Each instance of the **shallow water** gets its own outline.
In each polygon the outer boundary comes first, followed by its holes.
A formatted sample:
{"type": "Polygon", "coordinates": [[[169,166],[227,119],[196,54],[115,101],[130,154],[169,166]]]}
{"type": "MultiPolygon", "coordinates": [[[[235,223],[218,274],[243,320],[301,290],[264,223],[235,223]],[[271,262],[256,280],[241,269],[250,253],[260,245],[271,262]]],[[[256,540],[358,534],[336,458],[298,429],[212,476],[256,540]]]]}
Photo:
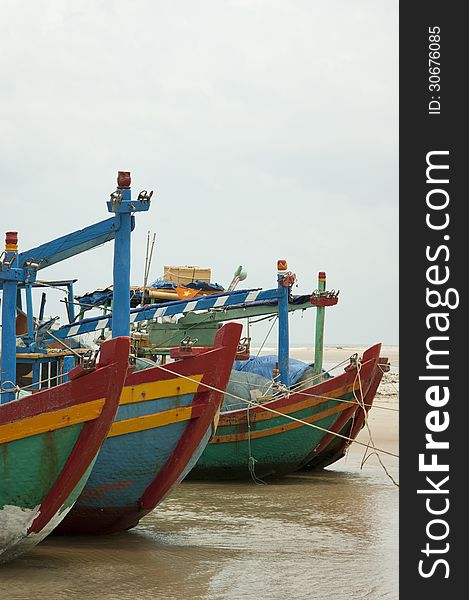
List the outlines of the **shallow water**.
{"type": "Polygon", "coordinates": [[[141,521],[139,527],[128,533],[98,538],[49,538],[28,555],[0,568],[0,600],[47,599],[192,599],[307,599],[325,600],[341,598],[378,600],[398,598],[398,492],[378,465],[369,461],[359,470],[360,454],[356,453],[327,470],[314,474],[297,474],[267,485],[248,483],[182,483],[158,509],[141,521]]]}

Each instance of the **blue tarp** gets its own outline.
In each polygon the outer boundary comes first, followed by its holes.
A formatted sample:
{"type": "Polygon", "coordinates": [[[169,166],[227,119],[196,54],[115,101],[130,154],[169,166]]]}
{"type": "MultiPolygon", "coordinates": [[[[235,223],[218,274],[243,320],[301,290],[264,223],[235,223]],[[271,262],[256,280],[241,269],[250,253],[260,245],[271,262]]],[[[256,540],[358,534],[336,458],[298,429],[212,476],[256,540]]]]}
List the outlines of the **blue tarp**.
{"type": "MultiPolygon", "coordinates": [[[[278,355],[266,355],[264,356],[252,357],[245,361],[235,361],[234,366],[235,370],[253,373],[260,375],[270,380],[272,379],[272,372],[276,367],[276,363],[278,360],[278,355]]],[[[290,384],[293,385],[300,379],[308,368],[313,366],[313,364],[308,364],[290,357],[289,362],[290,384]]]]}
{"type": "MultiPolygon", "coordinates": [[[[80,304],[83,311],[89,310],[93,307],[101,307],[107,302],[112,302],[113,294],[112,288],[108,288],[101,290],[97,290],[82,296],[75,296],[80,304]]],[[[216,283],[209,283],[199,280],[197,280],[186,285],[185,287],[202,291],[219,292],[223,292],[224,288],[220,285],[216,283]]],[[[157,279],[150,285],[149,289],[156,288],[166,290],[175,290],[178,285],[163,279],[157,279]]],[[[130,300],[131,308],[138,306],[141,302],[141,290],[130,290],[130,300]]],[[[161,299],[160,302],[166,302],[166,299],[161,299]]]]}
{"type": "Polygon", "coordinates": [[[154,288],[171,290],[176,288],[177,284],[168,281],[162,278],[159,278],[151,283],[149,287],[154,288]]]}
{"type": "Polygon", "coordinates": [[[226,291],[224,287],[217,283],[208,283],[201,280],[194,280],[196,281],[186,284],[185,283],[185,287],[199,290],[204,291],[217,292],[221,292],[226,291]]]}
{"type": "Polygon", "coordinates": [[[112,300],[112,289],[108,288],[103,290],[97,290],[93,292],[80,296],[75,297],[78,302],[83,305],[90,305],[88,306],[83,306],[84,311],[89,310],[91,306],[102,306],[106,302],[112,300]]]}
{"type": "MultiPolygon", "coordinates": [[[[222,292],[226,289],[218,283],[208,283],[204,281],[200,280],[196,280],[190,283],[184,284],[184,287],[203,291],[218,292],[222,292]]],[[[175,289],[180,285],[166,280],[162,278],[160,278],[151,283],[151,288],[168,289],[170,290],[175,289]]]]}
{"type": "MultiPolygon", "coordinates": [[[[112,302],[113,296],[113,290],[110,288],[102,290],[97,290],[91,293],[81,296],[76,296],[75,299],[81,304],[81,309],[85,312],[94,307],[102,307],[106,302],[108,303],[112,302]]],[[[138,290],[130,290],[130,303],[132,308],[133,308],[139,305],[141,301],[141,292],[138,290]]]]}

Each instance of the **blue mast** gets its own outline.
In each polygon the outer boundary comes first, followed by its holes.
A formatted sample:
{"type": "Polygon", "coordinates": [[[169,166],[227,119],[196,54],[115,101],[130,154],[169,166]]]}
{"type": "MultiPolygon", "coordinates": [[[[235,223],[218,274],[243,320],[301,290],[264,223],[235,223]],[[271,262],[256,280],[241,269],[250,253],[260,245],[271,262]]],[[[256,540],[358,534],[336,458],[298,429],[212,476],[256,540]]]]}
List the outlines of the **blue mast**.
{"type": "Polygon", "coordinates": [[[288,305],[290,290],[296,278],[294,274],[287,271],[287,262],[284,260],[279,260],[277,263],[278,276],[277,274],[278,290],[278,358],[279,378],[281,383],[288,387],[290,383],[289,376],[289,330],[288,305]]]}
{"type": "MultiPolygon", "coordinates": [[[[18,254],[16,231],[6,233],[6,249],[0,256],[0,288],[2,292],[2,309],[0,380],[0,404],[14,400],[16,384],[16,311],[18,299],[18,283],[25,287],[28,320],[27,353],[36,352],[41,349],[34,339],[31,286],[35,282],[37,271],[111,240],[115,238],[114,271],[115,310],[113,316],[113,336],[129,335],[130,281],[130,238],[134,223],[133,212],[148,211],[153,192],[141,191],[136,201],[131,201],[130,172],[118,172],[118,189],[111,194],[111,199],[108,203],[108,208],[115,216],[93,225],[18,254]]],[[[39,362],[33,360],[33,381],[38,381],[39,362]]],[[[69,302],[73,303],[73,288],[69,284],[68,295],[69,302]]],[[[70,313],[73,318],[74,312],[72,307],[70,313]]]]}
{"type": "Polygon", "coordinates": [[[17,257],[17,232],[7,232],[5,242],[5,250],[1,266],[1,275],[0,279],[3,283],[2,312],[1,359],[1,386],[0,403],[5,403],[15,399],[16,373],[16,314],[18,274],[16,269],[11,269],[17,257]],[[9,392],[5,390],[14,390],[9,392]]]}
{"type": "Polygon", "coordinates": [[[112,323],[112,337],[129,336],[130,332],[129,314],[130,310],[130,302],[131,232],[133,228],[133,212],[148,211],[152,192],[143,191],[139,195],[137,201],[132,201],[130,188],[131,180],[130,172],[118,171],[117,190],[111,194],[111,198],[108,204],[108,210],[116,214],[118,221],[118,226],[115,236],[113,276],[113,300],[112,323]]]}

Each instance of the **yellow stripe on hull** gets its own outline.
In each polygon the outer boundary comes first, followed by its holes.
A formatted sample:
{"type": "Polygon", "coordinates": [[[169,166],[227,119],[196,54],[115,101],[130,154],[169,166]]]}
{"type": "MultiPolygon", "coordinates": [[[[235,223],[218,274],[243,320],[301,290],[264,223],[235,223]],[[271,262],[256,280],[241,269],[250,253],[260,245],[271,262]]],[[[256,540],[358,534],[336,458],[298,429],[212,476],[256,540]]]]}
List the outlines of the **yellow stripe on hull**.
{"type": "MultiPolygon", "coordinates": [[[[316,406],[341,397],[352,392],[354,388],[354,384],[335,390],[327,395],[319,395],[316,397],[313,393],[306,399],[293,404],[288,404],[282,407],[275,407],[276,412],[284,414],[292,414],[299,411],[316,406]]],[[[237,410],[236,414],[225,413],[221,415],[220,426],[238,425],[244,423],[246,417],[244,412],[240,414],[237,410]]],[[[251,423],[271,419],[273,418],[273,413],[269,411],[261,409],[257,411],[251,409],[250,414],[250,419],[251,423]]],[[[306,392],[295,392],[291,395],[306,396],[310,395],[306,392]]],[[[351,403],[357,403],[354,399],[351,403]]],[[[269,406],[268,402],[265,406],[269,406]]],[[[350,405],[347,402],[347,407],[350,405]]]]}
{"type": "Polygon", "coordinates": [[[203,377],[203,374],[190,376],[197,381],[191,381],[181,378],[176,378],[155,382],[144,383],[131,386],[124,387],[120,398],[120,405],[125,404],[148,401],[166,397],[171,397],[198,392],[199,384],[203,377]]]}
{"type": "Polygon", "coordinates": [[[89,421],[99,417],[105,402],[104,398],[51,412],[45,413],[8,423],[0,426],[0,443],[6,443],[54,430],[89,421]]]}
{"type": "MultiPolygon", "coordinates": [[[[249,433],[223,435],[215,436],[210,443],[213,444],[240,441],[247,440],[248,438],[253,439],[275,435],[283,432],[305,426],[304,423],[294,421],[282,426],[278,426],[274,428],[257,431],[252,431],[249,436],[249,433]]],[[[347,402],[340,406],[332,408],[321,413],[303,419],[301,420],[307,423],[313,423],[329,416],[333,414],[341,412],[351,407],[355,402],[347,402]]],[[[271,418],[276,417],[271,412],[271,418]]]]}
{"type": "Polygon", "coordinates": [[[112,437],[137,432],[167,425],[173,423],[192,419],[192,406],[173,409],[154,414],[140,416],[119,421],[113,423],[108,437],[112,437]]]}

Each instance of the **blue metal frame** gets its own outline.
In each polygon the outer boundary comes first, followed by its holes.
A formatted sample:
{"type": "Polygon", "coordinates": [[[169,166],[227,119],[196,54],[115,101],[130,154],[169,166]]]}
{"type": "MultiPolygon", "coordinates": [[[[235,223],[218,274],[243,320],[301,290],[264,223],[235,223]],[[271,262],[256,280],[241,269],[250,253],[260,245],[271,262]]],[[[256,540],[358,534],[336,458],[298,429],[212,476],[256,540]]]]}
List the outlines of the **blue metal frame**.
{"type": "MultiPolygon", "coordinates": [[[[168,316],[201,310],[218,309],[227,309],[231,306],[249,305],[249,303],[264,300],[273,300],[278,299],[278,289],[267,290],[254,289],[214,294],[190,300],[182,300],[165,302],[132,309],[130,311],[130,323],[148,320],[159,317],[168,316]]],[[[62,339],[102,329],[110,329],[112,322],[112,312],[65,325],[53,332],[55,336],[62,339]]]]}
{"type": "Polygon", "coordinates": [[[119,189],[111,197],[111,201],[108,202],[108,210],[115,213],[119,225],[116,231],[114,252],[113,275],[113,300],[112,323],[112,337],[129,336],[130,332],[129,316],[130,312],[130,300],[131,232],[134,227],[134,218],[131,214],[135,212],[148,211],[150,204],[149,199],[132,201],[130,188],[119,189]]]}
{"type": "MultiPolygon", "coordinates": [[[[287,386],[289,385],[289,323],[288,319],[290,286],[280,285],[285,274],[278,274],[278,288],[267,290],[257,289],[243,290],[213,294],[189,300],[170,301],[137,308],[130,310],[130,324],[160,317],[213,309],[228,309],[235,306],[240,307],[264,300],[278,300],[278,331],[279,375],[280,382],[287,386]]],[[[92,317],[76,322],[64,325],[54,332],[55,337],[63,339],[103,329],[113,328],[113,336],[116,322],[116,318],[111,312],[103,315],[92,317]]],[[[116,308],[116,290],[114,290],[114,315],[116,308]]],[[[125,331],[129,332],[129,320],[127,320],[125,331]]],[[[130,303],[128,291],[126,299],[130,303]]]]}
{"type": "Polygon", "coordinates": [[[2,342],[0,362],[0,403],[5,403],[15,399],[15,392],[10,390],[14,390],[16,386],[16,314],[18,298],[18,285],[20,281],[31,283],[35,278],[35,272],[29,268],[18,267],[18,251],[5,250],[3,261],[0,264],[0,286],[3,291],[2,300],[2,327],[1,338],[2,342]]]}
{"type": "MultiPolygon", "coordinates": [[[[115,239],[114,258],[114,309],[113,336],[129,334],[130,286],[130,237],[135,225],[133,213],[149,210],[151,194],[142,191],[137,200],[132,201],[130,188],[119,189],[111,195],[108,205],[109,211],[115,213],[113,217],[56,239],[21,253],[6,251],[3,260],[0,264],[0,287],[3,291],[2,304],[2,350],[0,362],[1,390],[12,389],[16,386],[16,355],[18,350],[23,353],[41,352],[42,348],[35,343],[34,336],[32,289],[35,285],[37,271],[109,241],[115,239]],[[21,296],[18,292],[18,284],[25,288],[28,324],[27,348],[16,349],[16,309],[21,303],[21,296]]],[[[43,358],[21,358],[22,362],[31,362],[33,366],[33,382],[37,384],[39,376],[39,364],[48,358],[46,354],[43,358]]],[[[69,314],[73,320],[75,314],[73,303],[73,280],[64,281],[68,288],[69,314]]],[[[0,403],[11,401],[15,398],[15,391],[0,394],[0,403]]]]}
{"type": "Polygon", "coordinates": [[[28,264],[36,265],[35,271],[45,268],[105,243],[114,239],[119,224],[115,216],[82,229],[60,237],[36,247],[25,251],[18,254],[16,266],[20,269],[28,264]]]}
{"type": "Polygon", "coordinates": [[[14,399],[15,395],[14,391],[8,392],[5,390],[14,389],[16,384],[16,306],[17,282],[13,280],[3,282],[2,315],[2,346],[1,369],[1,386],[0,403],[8,402],[14,399]]]}
{"type": "Polygon", "coordinates": [[[289,385],[289,331],[288,308],[288,300],[290,291],[290,287],[282,285],[284,274],[279,273],[277,277],[278,283],[278,355],[279,379],[281,383],[288,387],[289,385]]]}

